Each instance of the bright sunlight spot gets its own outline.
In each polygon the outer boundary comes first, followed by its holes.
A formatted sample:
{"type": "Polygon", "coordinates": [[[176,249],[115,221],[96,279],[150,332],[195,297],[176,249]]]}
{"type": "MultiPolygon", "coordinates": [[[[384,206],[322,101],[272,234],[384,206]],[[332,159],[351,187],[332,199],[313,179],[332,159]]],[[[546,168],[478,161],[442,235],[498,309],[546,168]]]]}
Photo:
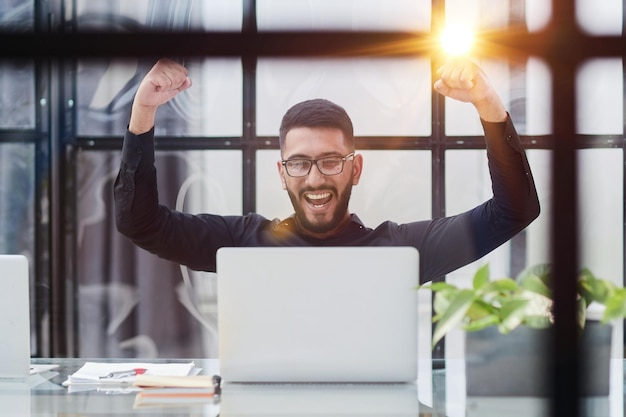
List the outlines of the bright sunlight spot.
{"type": "Polygon", "coordinates": [[[455,25],[456,26],[449,26],[444,29],[441,35],[441,44],[446,53],[450,55],[462,55],[468,53],[471,49],[473,41],[473,32],[467,27],[455,25]]]}

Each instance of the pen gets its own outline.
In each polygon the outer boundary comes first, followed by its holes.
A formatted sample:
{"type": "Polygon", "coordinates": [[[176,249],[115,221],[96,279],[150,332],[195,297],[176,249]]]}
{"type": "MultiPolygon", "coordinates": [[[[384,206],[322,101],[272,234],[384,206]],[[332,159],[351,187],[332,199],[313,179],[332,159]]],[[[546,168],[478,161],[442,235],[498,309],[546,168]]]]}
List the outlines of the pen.
{"type": "Polygon", "coordinates": [[[147,370],[144,368],[134,368],[136,369],[129,370],[112,372],[105,376],[101,376],[100,379],[115,378],[120,378],[144,374],[147,370]]]}

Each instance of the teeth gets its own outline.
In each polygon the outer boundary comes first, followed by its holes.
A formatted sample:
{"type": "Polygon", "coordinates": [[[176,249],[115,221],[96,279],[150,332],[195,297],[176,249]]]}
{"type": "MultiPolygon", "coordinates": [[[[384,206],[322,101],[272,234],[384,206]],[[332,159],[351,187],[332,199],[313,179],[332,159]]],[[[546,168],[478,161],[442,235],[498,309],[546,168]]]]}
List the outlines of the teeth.
{"type": "Polygon", "coordinates": [[[320,194],[310,194],[306,197],[312,200],[318,200],[322,199],[327,198],[330,196],[330,193],[324,193],[320,194]]]}

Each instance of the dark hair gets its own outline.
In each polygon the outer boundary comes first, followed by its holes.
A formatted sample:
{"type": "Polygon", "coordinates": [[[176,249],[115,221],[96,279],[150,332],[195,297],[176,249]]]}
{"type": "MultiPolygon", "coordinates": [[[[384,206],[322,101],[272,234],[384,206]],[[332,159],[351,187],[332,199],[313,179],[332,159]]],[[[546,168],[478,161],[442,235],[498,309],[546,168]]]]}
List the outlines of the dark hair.
{"type": "Polygon", "coordinates": [[[283,149],[287,133],[292,129],[300,127],[317,128],[335,128],[341,130],[346,141],[350,146],[354,147],[354,138],[352,122],[344,108],[326,99],[311,99],[294,105],[287,111],[283,117],[280,128],[279,133],[280,148],[283,149]]]}

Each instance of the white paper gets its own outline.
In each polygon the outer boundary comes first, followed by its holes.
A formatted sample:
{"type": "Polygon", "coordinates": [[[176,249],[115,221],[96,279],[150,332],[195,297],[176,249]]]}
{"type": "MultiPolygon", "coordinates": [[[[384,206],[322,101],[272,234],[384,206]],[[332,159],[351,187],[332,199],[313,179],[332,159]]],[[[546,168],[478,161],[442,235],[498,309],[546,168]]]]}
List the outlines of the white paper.
{"type": "Polygon", "coordinates": [[[46,372],[58,368],[59,365],[53,364],[31,364],[30,367],[30,375],[33,375],[46,372]]]}
{"type": "Polygon", "coordinates": [[[93,362],[86,362],[82,367],[68,378],[62,385],[66,386],[79,384],[94,385],[122,385],[131,384],[135,381],[135,376],[127,376],[116,378],[111,378],[107,377],[110,373],[129,371],[135,369],[146,369],[145,374],[149,375],[172,376],[184,376],[197,374],[199,370],[193,362],[185,363],[117,363],[93,362]]]}

